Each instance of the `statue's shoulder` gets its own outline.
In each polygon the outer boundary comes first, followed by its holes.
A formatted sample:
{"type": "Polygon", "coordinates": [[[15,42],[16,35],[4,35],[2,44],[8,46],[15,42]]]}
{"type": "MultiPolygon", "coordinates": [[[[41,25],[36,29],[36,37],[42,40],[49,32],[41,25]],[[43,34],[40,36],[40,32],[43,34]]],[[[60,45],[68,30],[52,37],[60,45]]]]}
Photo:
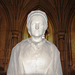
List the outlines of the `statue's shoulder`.
{"type": "Polygon", "coordinates": [[[46,41],[46,42],[50,47],[54,53],[58,53],[59,54],[60,53],[58,49],[54,43],[50,42],[47,40],[46,41]]]}
{"type": "Polygon", "coordinates": [[[53,43],[45,39],[46,41],[46,45],[47,43],[50,47],[50,45],[55,45],[53,43]]]}
{"type": "Polygon", "coordinates": [[[28,45],[28,39],[24,39],[26,40],[23,40],[20,42],[16,44],[17,45],[13,47],[13,50],[19,50],[19,48],[23,46],[28,45]]]}
{"type": "Polygon", "coordinates": [[[28,39],[30,38],[22,40],[19,44],[22,45],[20,44],[24,45],[22,44],[27,44],[28,43],[28,39]]]}

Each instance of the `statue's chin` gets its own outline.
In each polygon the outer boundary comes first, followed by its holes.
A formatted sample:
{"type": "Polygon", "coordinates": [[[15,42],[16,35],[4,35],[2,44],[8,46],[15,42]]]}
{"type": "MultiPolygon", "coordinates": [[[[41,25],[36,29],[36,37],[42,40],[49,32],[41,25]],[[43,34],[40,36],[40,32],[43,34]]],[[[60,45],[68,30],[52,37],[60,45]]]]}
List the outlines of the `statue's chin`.
{"type": "Polygon", "coordinates": [[[41,35],[35,34],[37,35],[31,35],[31,37],[33,37],[38,38],[43,36],[41,35]]]}

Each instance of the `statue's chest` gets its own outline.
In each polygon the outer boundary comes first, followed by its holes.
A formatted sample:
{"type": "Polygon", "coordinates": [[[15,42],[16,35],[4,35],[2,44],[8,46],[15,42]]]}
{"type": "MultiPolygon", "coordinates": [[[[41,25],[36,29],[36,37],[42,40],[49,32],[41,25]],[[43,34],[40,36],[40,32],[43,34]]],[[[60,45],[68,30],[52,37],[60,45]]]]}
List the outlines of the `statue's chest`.
{"type": "Polygon", "coordinates": [[[49,65],[51,60],[50,61],[51,57],[48,53],[44,51],[40,52],[39,50],[39,52],[35,51],[36,52],[30,52],[25,55],[23,55],[23,67],[24,65],[25,72],[30,73],[43,72],[47,70],[45,69],[47,69],[49,65]]]}

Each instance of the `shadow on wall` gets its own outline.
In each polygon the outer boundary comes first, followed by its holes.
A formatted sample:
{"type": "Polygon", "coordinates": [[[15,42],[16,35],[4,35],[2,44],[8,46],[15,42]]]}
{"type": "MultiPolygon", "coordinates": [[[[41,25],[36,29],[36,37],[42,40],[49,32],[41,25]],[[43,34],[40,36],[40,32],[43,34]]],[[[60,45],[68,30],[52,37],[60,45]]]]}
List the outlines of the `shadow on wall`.
{"type": "Polygon", "coordinates": [[[75,75],[75,70],[72,70],[69,75],[75,75]]]}

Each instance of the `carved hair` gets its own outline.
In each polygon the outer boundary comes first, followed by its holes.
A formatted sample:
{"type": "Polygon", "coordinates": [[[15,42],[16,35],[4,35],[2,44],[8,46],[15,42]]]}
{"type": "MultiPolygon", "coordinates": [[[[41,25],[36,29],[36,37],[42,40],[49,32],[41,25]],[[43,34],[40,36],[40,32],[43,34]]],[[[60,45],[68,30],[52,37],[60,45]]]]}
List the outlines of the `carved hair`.
{"type": "MultiPolygon", "coordinates": [[[[28,16],[27,16],[27,28],[28,28],[28,31],[31,36],[31,33],[30,33],[30,21],[31,21],[32,16],[34,16],[34,15],[41,15],[45,19],[45,26],[44,26],[44,31],[46,31],[47,27],[48,27],[48,23],[47,23],[47,16],[46,13],[40,10],[35,10],[35,11],[32,11],[28,14],[28,16]]],[[[45,33],[45,32],[44,33],[45,33]]]]}

